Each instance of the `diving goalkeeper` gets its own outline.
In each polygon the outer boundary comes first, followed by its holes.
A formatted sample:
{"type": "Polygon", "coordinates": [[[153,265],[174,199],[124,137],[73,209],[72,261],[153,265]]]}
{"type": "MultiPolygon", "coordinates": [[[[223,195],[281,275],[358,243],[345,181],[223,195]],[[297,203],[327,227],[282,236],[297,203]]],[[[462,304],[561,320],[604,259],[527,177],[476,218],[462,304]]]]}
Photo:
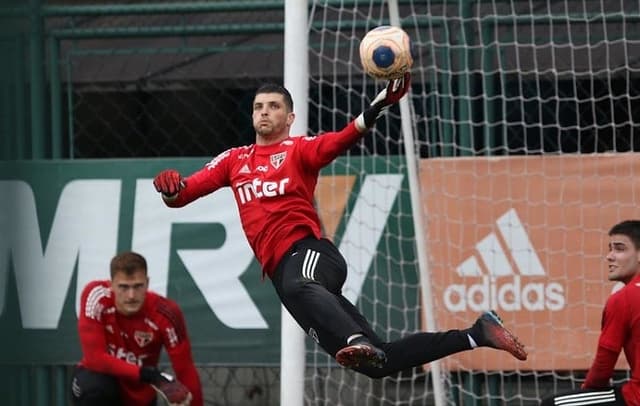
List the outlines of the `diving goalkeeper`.
{"type": "Polygon", "coordinates": [[[483,313],[469,329],[430,333],[416,333],[393,342],[383,342],[356,308],[341,293],[347,270],[346,261],[333,243],[322,237],[320,221],[313,202],[314,191],[320,170],[359,141],[385,109],[399,101],[410,89],[410,73],[392,81],[373,100],[370,107],[340,131],[327,133],[314,137],[290,137],[290,130],[295,118],[292,96],[284,87],[273,84],[264,85],[257,90],[253,102],[252,118],[256,136],[254,144],[225,150],[198,171],[185,178],[177,171],[170,169],[161,172],[154,178],[154,185],[167,206],[177,208],[224,187],[231,187],[238,207],[243,228],[249,243],[262,267],[263,274],[269,277],[282,303],[305,332],[342,365],[375,378],[387,376],[410,367],[421,365],[448,355],[480,346],[487,346],[507,351],[520,360],[527,359],[526,351],[516,338],[506,330],[494,312],[483,313]]]}

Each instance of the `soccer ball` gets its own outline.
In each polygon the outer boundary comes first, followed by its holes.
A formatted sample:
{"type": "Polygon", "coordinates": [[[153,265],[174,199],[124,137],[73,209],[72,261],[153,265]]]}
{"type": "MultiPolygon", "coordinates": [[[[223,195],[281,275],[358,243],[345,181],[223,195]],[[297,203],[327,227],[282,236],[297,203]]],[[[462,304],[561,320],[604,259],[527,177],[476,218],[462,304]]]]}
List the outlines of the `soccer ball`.
{"type": "Polygon", "coordinates": [[[380,26],[371,30],[362,38],[359,50],[361,63],[365,73],[374,78],[391,80],[402,77],[406,71],[410,69],[413,63],[413,59],[411,49],[411,41],[407,33],[399,27],[391,26],[380,26]]]}

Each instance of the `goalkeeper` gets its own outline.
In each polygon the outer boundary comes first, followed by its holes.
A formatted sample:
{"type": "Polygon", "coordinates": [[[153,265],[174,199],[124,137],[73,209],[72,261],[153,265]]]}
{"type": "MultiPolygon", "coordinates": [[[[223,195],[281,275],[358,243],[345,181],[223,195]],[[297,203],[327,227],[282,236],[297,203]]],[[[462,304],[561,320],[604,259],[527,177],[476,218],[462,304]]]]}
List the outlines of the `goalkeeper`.
{"type": "Polygon", "coordinates": [[[386,108],[398,102],[410,89],[410,73],[392,81],[375,98],[369,108],[338,132],[328,132],[316,137],[290,137],[290,130],[295,118],[292,97],[283,86],[269,84],[258,88],[253,101],[252,118],[256,136],[254,144],[230,149],[221,153],[200,170],[185,178],[173,169],[163,170],[154,178],[154,185],[168,207],[180,207],[224,187],[231,187],[237,204],[244,232],[262,268],[263,274],[269,277],[282,303],[306,333],[341,364],[372,377],[381,377],[477,346],[489,346],[508,351],[520,359],[526,359],[526,352],[517,339],[506,330],[494,313],[483,314],[471,329],[436,333],[417,333],[391,343],[382,342],[362,315],[341,293],[347,270],[346,261],[333,243],[321,237],[321,224],[313,202],[314,192],[320,170],[357,143],[386,108]]]}
{"type": "Polygon", "coordinates": [[[125,252],[113,257],[110,266],[111,280],[92,281],[86,285],[81,295],[78,329],[83,356],[73,373],[71,391],[73,405],[81,406],[156,406],[158,396],[170,406],[203,406],[201,383],[192,358],[191,349],[182,312],[176,303],[148,290],[147,264],[145,258],[135,252],[125,252]],[[178,379],[156,369],[163,346],[168,355],[178,379]]]}

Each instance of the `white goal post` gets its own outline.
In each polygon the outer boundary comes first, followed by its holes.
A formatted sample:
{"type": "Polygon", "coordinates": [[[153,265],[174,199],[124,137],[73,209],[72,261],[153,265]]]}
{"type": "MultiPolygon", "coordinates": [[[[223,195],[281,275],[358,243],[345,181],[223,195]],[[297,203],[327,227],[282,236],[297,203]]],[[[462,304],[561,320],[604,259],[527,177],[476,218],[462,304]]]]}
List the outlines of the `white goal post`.
{"type": "MultiPolygon", "coordinates": [[[[303,134],[307,132],[308,114],[308,56],[307,49],[308,45],[307,8],[305,2],[293,0],[287,0],[285,4],[284,59],[284,84],[291,94],[294,102],[296,118],[292,128],[292,134],[303,134]]],[[[283,305],[281,307],[281,351],[280,374],[280,404],[285,406],[303,405],[304,394],[305,358],[305,335],[296,322],[283,305]]]]}

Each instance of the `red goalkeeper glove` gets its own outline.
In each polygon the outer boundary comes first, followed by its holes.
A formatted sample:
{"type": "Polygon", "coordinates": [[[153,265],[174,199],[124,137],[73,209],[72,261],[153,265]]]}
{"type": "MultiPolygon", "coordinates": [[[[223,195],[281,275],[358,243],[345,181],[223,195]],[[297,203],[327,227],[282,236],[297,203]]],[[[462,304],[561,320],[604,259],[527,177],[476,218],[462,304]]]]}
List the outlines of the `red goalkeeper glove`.
{"type": "Polygon", "coordinates": [[[160,372],[156,367],[145,366],[140,369],[140,380],[151,385],[157,393],[165,402],[168,406],[189,406],[192,399],[192,395],[188,389],[171,375],[164,372],[160,372]]]}
{"type": "Polygon", "coordinates": [[[167,169],[159,173],[154,179],[153,183],[157,191],[163,194],[163,196],[168,198],[175,197],[179,191],[185,187],[186,185],[184,180],[178,171],[171,169],[167,169]]]}
{"type": "Polygon", "coordinates": [[[375,123],[376,119],[380,117],[386,108],[393,104],[397,103],[409,90],[411,82],[411,76],[410,72],[406,72],[403,77],[389,81],[387,87],[380,92],[373,100],[369,108],[362,113],[356,118],[355,123],[358,130],[362,132],[372,127],[375,123]]]}

